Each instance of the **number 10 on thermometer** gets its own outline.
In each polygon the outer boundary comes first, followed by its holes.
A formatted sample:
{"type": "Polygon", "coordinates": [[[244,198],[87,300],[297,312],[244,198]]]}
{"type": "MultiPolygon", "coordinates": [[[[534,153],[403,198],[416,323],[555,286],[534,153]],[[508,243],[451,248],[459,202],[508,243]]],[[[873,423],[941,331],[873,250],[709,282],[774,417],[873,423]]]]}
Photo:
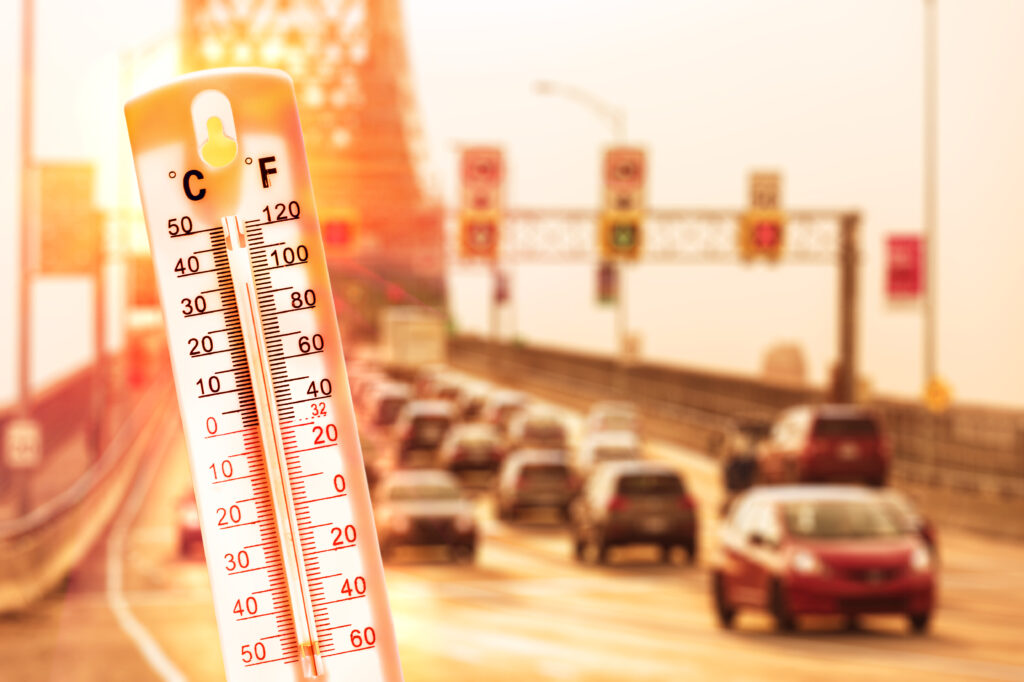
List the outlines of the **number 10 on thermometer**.
{"type": "Polygon", "coordinates": [[[291,80],[281,71],[247,68],[196,72],[129,101],[125,110],[163,311],[180,411],[186,437],[226,676],[232,682],[292,680],[398,681],[402,679],[340,341],[291,80]]]}

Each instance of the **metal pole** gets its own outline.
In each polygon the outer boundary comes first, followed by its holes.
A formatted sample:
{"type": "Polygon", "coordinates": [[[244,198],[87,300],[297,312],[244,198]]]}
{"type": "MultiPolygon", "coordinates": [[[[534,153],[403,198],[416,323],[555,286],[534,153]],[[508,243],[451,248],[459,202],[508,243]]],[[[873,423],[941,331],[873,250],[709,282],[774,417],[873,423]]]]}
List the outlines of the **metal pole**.
{"type": "Polygon", "coordinates": [[[839,305],[838,350],[839,360],[835,391],[837,402],[854,402],[858,372],[857,336],[858,332],[858,302],[857,269],[859,257],[858,246],[858,235],[859,215],[854,212],[841,216],[838,271],[839,275],[839,305]]]}
{"type": "Polygon", "coordinates": [[[20,411],[26,415],[30,412],[31,390],[30,382],[31,338],[31,321],[30,317],[32,272],[31,223],[31,196],[29,179],[32,168],[32,139],[34,51],[34,13],[33,0],[22,0],[22,71],[20,109],[20,209],[19,213],[21,233],[20,238],[18,317],[18,340],[17,397],[20,411]]]}
{"type": "Polygon", "coordinates": [[[628,311],[626,297],[626,274],[627,268],[624,262],[615,264],[617,279],[616,330],[617,341],[619,346],[618,355],[623,366],[627,363],[628,329],[628,311]]]}
{"type": "Polygon", "coordinates": [[[924,89],[923,192],[923,225],[925,252],[923,323],[923,379],[926,387],[936,376],[936,336],[937,240],[936,228],[937,214],[937,12],[936,0],[924,0],[924,89]]]}
{"type": "Polygon", "coordinates": [[[103,452],[104,432],[104,419],[106,412],[107,392],[106,324],[106,289],[105,268],[106,262],[105,225],[103,216],[97,212],[94,228],[98,231],[95,259],[95,302],[95,317],[94,340],[96,348],[94,375],[93,442],[93,456],[98,460],[103,452]]]}

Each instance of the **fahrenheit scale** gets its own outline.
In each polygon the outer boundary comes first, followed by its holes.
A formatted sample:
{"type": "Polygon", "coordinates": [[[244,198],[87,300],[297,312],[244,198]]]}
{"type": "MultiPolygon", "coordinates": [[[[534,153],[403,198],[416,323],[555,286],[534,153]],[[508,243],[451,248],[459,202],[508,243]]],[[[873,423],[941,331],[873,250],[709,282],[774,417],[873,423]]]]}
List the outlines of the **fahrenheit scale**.
{"type": "Polygon", "coordinates": [[[193,73],[127,102],[125,110],[165,322],[180,411],[187,442],[226,675],[231,682],[296,680],[397,681],[402,679],[329,280],[291,79],[281,71],[240,67],[193,73]]]}

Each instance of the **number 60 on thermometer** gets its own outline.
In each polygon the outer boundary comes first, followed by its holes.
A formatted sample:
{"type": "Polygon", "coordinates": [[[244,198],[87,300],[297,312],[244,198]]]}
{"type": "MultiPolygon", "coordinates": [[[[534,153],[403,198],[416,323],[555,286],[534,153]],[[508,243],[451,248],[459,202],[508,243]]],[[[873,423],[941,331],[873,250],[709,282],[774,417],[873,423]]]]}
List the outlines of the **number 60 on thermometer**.
{"type": "Polygon", "coordinates": [[[163,312],[179,405],[187,443],[226,674],[231,682],[294,680],[397,681],[402,678],[330,286],[291,80],[283,71],[239,67],[193,73],[127,102],[125,110],[163,312]]]}

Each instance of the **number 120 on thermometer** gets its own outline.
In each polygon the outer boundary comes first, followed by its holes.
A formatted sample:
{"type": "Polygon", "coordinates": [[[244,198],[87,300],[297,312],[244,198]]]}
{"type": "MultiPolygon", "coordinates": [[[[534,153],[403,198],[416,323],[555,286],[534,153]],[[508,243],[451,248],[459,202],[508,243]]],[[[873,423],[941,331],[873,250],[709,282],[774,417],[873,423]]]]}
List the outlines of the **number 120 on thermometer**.
{"type": "Polygon", "coordinates": [[[231,682],[294,680],[395,681],[402,679],[334,308],[291,79],[280,70],[240,68],[196,72],[127,102],[125,110],[165,323],[180,411],[187,442],[226,675],[231,682]]]}

